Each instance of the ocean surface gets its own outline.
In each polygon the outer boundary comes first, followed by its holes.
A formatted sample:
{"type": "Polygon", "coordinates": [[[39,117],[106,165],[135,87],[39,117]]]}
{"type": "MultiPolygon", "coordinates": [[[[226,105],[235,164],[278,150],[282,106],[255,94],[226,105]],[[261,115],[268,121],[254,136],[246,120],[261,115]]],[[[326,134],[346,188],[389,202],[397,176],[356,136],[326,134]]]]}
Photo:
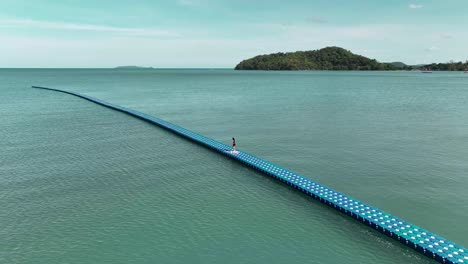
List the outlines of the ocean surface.
{"type": "Polygon", "coordinates": [[[34,85],[71,90],[144,112],[229,144],[236,136],[238,148],[329,186],[463,245],[468,245],[468,74],[438,72],[431,74],[412,72],[245,72],[229,70],[199,70],[1,69],[0,75],[0,263],[10,264],[99,263],[125,264],[134,263],[349,263],[353,264],[436,263],[430,259],[272,179],[150,124],[70,95],[29,88],[34,85]]]}

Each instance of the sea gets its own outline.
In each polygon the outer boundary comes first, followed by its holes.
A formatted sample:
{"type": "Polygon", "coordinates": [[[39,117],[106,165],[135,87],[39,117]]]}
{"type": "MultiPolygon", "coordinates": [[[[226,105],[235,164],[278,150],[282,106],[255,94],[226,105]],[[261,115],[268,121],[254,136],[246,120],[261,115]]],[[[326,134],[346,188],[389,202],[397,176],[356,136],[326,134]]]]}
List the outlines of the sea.
{"type": "Polygon", "coordinates": [[[0,69],[0,264],[149,263],[196,263],[251,264],[314,263],[381,264],[400,263],[430,264],[434,261],[407,247],[283,184],[225,157],[143,121],[70,95],[30,88],[34,85],[70,90],[153,115],[227,144],[235,137],[238,149],[255,155],[379,208],[462,245],[468,245],[468,74],[457,72],[435,72],[431,74],[416,72],[306,72],[236,71],[229,69],[168,69],[146,70],[80,69],[0,69]]]}

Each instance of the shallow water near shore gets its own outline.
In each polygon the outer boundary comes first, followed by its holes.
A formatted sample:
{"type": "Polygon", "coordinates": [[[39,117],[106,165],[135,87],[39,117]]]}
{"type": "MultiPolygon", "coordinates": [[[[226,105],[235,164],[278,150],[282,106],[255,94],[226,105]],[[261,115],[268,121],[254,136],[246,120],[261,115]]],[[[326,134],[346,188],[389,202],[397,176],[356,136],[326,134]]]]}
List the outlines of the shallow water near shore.
{"type": "Polygon", "coordinates": [[[140,120],[69,95],[29,88],[34,85],[71,90],[144,112],[229,144],[234,135],[239,148],[373,205],[458,243],[468,247],[468,173],[468,74],[444,72],[425,74],[414,72],[251,72],[227,70],[206,70],[0,69],[0,148],[0,263],[322,263],[431,263],[435,262],[355,221],[267,177],[226,158],[140,120]]]}

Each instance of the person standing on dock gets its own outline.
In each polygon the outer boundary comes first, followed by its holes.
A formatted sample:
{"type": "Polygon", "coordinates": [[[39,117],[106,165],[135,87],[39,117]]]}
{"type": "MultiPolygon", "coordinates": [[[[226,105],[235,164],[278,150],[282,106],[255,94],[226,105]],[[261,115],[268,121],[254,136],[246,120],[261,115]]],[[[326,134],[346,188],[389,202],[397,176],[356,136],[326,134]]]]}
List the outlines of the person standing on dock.
{"type": "Polygon", "coordinates": [[[236,141],[234,137],[232,137],[232,148],[235,153],[236,150],[236,141]]]}

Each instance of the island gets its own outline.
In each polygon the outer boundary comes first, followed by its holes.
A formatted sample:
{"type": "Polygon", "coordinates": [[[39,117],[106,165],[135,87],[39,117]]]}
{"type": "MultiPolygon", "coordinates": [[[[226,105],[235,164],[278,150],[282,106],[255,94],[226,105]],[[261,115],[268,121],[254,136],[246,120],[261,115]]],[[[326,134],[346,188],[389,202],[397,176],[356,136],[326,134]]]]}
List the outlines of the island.
{"type": "Polygon", "coordinates": [[[156,68],[150,67],[134,66],[117,66],[119,67],[115,67],[114,69],[123,70],[151,70],[156,68]]]}
{"type": "Polygon", "coordinates": [[[355,71],[382,71],[405,70],[423,70],[462,71],[468,69],[468,61],[464,63],[460,62],[454,62],[411,66],[401,62],[382,63],[364,56],[355,54],[348,50],[338,47],[328,47],[318,50],[289,52],[287,53],[277,53],[265,55],[260,55],[243,61],[235,66],[235,70],[286,70],[290,71],[307,70],[330,70],[334,71],[338,70],[355,71]]]}
{"type": "Polygon", "coordinates": [[[400,68],[389,63],[381,63],[375,60],[359,55],[357,55],[348,50],[338,47],[327,47],[322,49],[309,51],[301,51],[285,53],[277,53],[257,56],[240,62],[235,68],[235,70],[399,70],[400,68]]]}
{"type": "Polygon", "coordinates": [[[455,62],[451,61],[447,63],[434,63],[422,66],[426,69],[432,71],[464,71],[468,74],[468,60],[463,63],[464,62],[455,62]]]}

